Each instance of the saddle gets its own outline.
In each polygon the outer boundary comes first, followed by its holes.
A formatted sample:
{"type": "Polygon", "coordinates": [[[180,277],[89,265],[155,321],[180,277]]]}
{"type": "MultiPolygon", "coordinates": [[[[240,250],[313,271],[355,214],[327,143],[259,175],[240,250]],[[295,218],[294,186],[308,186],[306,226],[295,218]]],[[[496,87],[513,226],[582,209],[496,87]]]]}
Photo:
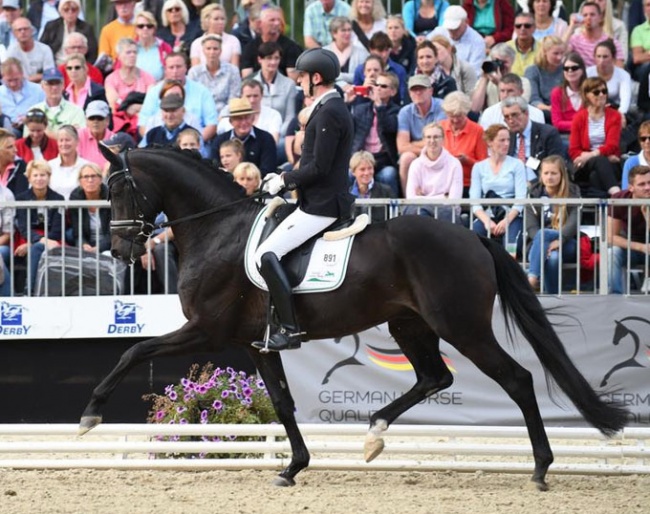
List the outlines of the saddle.
{"type": "MultiPolygon", "coordinates": [[[[356,218],[350,217],[343,220],[339,220],[329,227],[317,234],[295,249],[283,257],[282,262],[286,274],[292,287],[296,287],[304,279],[311,255],[317,240],[327,234],[339,231],[352,226],[356,218]]],[[[266,220],[259,242],[260,244],[269,237],[272,232],[278,227],[280,223],[296,210],[297,205],[283,202],[280,198],[280,202],[270,204],[266,220]]]]}
{"type": "MultiPolygon", "coordinates": [[[[323,231],[314,236],[282,258],[282,264],[290,284],[296,293],[307,292],[320,292],[334,289],[342,283],[344,276],[354,235],[364,230],[370,221],[366,213],[356,217],[338,221],[323,231]]],[[[298,207],[294,204],[289,204],[280,198],[275,198],[262,212],[253,225],[246,249],[245,264],[248,277],[256,286],[267,289],[254,263],[254,253],[257,248],[273,231],[285,219],[298,207]]]]}

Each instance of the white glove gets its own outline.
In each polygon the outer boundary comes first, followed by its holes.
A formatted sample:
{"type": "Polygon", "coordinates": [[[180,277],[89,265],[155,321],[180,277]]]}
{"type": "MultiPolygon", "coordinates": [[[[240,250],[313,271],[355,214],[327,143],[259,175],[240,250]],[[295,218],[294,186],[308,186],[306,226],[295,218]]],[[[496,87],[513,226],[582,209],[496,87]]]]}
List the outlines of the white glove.
{"type": "Polygon", "coordinates": [[[263,183],[262,190],[271,194],[271,195],[275,195],[281,190],[285,187],[284,181],[281,175],[274,173],[269,173],[265,178],[263,183]]]}

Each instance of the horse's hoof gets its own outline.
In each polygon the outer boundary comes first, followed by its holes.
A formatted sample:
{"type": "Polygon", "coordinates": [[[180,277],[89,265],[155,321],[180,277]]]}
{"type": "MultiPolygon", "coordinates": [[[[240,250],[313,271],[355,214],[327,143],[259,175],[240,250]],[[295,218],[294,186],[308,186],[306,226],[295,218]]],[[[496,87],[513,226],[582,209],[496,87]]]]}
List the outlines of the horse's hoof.
{"type": "Polygon", "coordinates": [[[535,478],[531,479],[531,480],[537,490],[541,492],[549,491],[549,487],[547,483],[542,479],[533,479],[535,478]]]}
{"type": "Polygon", "coordinates": [[[383,438],[377,438],[372,440],[366,440],[364,447],[364,458],[367,463],[371,461],[381,454],[385,446],[383,438]]]}
{"type": "Polygon", "coordinates": [[[78,433],[79,437],[85,434],[98,425],[102,423],[102,416],[98,415],[93,416],[82,416],[79,427],[78,433]]]}
{"type": "Polygon", "coordinates": [[[272,482],[272,485],[279,487],[292,487],[296,485],[296,483],[294,479],[281,476],[277,476],[272,482]]]}

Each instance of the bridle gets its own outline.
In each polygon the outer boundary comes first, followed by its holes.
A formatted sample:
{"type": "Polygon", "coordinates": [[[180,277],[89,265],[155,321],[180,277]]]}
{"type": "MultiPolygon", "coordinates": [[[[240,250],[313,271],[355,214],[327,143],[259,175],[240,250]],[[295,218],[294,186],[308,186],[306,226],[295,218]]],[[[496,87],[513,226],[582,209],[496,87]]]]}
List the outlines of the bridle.
{"type": "Polygon", "coordinates": [[[108,179],[109,201],[112,195],[112,188],[117,182],[125,180],[127,189],[131,204],[130,212],[136,212],[132,219],[122,220],[111,220],[109,224],[110,232],[125,240],[132,242],[130,260],[132,264],[136,259],[133,254],[133,245],[138,244],[143,246],[156,229],[169,227],[200,218],[227,209],[236,204],[269,196],[261,188],[265,181],[260,184],[260,190],[253,194],[226,204],[213,207],[204,211],[161,223],[155,224],[147,219],[155,220],[157,213],[156,209],[152,206],[146,195],[137,185],[129,167],[127,154],[128,150],[117,155],[121,162],[121,169],[111,172],[108,179]]]}
{"type": "Polygon", "coordinates": [[[137,185],[129,168],[127,154],[126,152],[122,152],[116,156],[120,159],[122,165],[120,170],[114,171],[108,177],[109,200],[111,199],[113,186],[120,181],[125,181],[129,199],[131,204],[130,213],[135,213],[131,219],[121,220],[111,220],[109,224],[110,232],[131,243],[131,252],[130,259],[131,263],[135,262],[135,258],[133,254],[133,248],[134,244],[144,245],[154,231],[156,227],[153,222],[147,220],[155,220],[156,210],[153,208],[146,195],[137,185]]]}

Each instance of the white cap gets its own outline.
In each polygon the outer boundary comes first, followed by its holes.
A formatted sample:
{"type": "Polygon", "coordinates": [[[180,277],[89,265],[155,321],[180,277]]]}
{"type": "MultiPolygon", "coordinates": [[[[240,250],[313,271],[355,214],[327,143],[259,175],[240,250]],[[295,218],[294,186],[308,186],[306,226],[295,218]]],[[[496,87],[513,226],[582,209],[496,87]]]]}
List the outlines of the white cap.
{"type": "Polygon", "coordinates": [[[455,5],[448,7],[445,11],[444,16],[444,20],[442,25],[444,29],[450,30],[454,30],[458,29],[463,21],[467,20],[467,13],[464,8],[460,6],[455,5]]]}

